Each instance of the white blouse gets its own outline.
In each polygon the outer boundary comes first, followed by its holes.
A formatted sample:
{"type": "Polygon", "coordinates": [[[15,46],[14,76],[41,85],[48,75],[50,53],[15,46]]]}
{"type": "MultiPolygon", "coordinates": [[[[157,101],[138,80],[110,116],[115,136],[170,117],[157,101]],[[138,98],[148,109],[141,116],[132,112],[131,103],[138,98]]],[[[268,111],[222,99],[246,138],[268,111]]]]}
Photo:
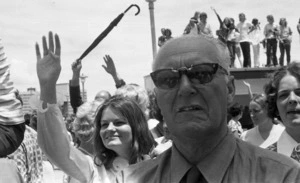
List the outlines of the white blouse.
{"type": "Polygon", "coordinates": [[[267,139],[265,141],[260,134],[257,126],[251,129],[246,131],[241,135],[241,139],[254,145],[262,148],[266,148],[271,145],[278,141],[279,138],[285,128],[281,125],[273,125],[269,135],[267,139]]]}
{"type": "Polygon", "coordinates": [[[113,164],[114,169],[106,170],[104,166],[97,166],[95,165],[92,157],[83,153],[71,144],[68,138],[67,131],[61,112],[57,104],[47,104],[47,109],[42,109],[41,104],[38,111],[38,142],[43,151],[52,162],[63,171],[67,174],[72,177],[70,180],[71,183],[83,182],[90,183],[108,183],[113,182],[119,172],[124,168],[128,166],[128,162],[121,158],[116,158],[113,164]]]}

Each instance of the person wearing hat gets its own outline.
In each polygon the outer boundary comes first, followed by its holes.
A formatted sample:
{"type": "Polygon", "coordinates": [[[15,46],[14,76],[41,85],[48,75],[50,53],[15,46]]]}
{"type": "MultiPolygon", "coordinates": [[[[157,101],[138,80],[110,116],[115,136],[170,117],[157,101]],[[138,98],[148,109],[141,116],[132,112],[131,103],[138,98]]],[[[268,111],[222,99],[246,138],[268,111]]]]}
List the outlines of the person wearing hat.
{"type": "Polygon", "coordinates": [[[1,81],[0,86],[0,158],[5,157],[10,154],[14,152],[20,145],[24,138],[25,126],[22,108],[22,101],[19,97],[19,92],[15,88],[10,78],[10,65],[7,60],[2,43],[2,41],[0,38],[0,77],[1,81]]]}
{"type": "Polygon", "coordinates": [[[23,182],[22,177],[18,169],[17,165],[15,161],[8,158],[7,156],[15,151],[20,145],[24,139],[25,125],[22,109],[22,101],[19,95],[19,92],[14,87],[13,83],[10,78],[10,65],[7,60],[7,58],[4,51],[4,47],[0,38],[0,77],[1,81],[0,86],[0,166],[3,168],[0,172],[0,182],[20,183],[23,182]]]}
{"type": "Polygon", "coordinates": [[[174,182],[220,182],[224,183],[231,182],[300,182],[300,165],[287,157],[253,146],[235,137],[227,127],[227,108],[233,100],[235,92],[234,80],[229,71],[230,60],[228,50],[225,44],[215,39],[204,36],[188,36],[175,38],[166,43],[159,51],[152,65],[153,72],[150,74],[156,88],[154,90],[157,97],[157,102],[168,128],[173,142],[172,147],[154,159],[130,166],[123,171],[122,176],[118,177],[118,182],[144,183],[161,182],[169,183],[174,182]]]}

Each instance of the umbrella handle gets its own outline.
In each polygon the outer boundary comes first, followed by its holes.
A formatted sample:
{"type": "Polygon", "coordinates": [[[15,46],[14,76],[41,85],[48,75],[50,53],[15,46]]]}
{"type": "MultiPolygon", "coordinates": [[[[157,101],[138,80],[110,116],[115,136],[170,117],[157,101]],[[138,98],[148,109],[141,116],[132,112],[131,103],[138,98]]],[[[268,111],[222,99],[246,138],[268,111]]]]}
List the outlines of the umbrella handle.
{"type": "Polygon", "coordinates": [[[132,6],[133,8],[133,6],[137,8],[137,13],[136,11],[135,16],[139,14],[140,12],[140,8],[137,4],[133,4],[129,6],[124,12],[124,15],[132,6]]]}
{"type": "Polygon", "coordinates": [[[126,12],[133,6],[137,8],[137,11],[135,15],[138,15],[140,13],[140,9],[138,5],[134,4],[131,4],[127,9],[111,22],[109,26],[101,33],[87,49],[80,57],[80,58],[76,60],[77,65],[91,50],[92,50],[100,43],[102,39],[104,39],[107,34],[112,30],[114,26],[118,26],[117,25],[120,21],[126,12]]]}

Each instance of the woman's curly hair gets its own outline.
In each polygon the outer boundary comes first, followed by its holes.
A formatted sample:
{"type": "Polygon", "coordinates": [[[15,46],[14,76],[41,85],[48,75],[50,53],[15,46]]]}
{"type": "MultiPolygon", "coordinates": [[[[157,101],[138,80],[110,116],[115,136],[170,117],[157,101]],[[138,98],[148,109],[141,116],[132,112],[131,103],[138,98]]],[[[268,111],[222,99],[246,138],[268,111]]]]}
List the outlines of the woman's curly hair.
{"type": "Polygon", "coordinates": [[[265,94],[267,95],[268,113],[269,116],[273,118],[281,119],[279,115],[278,109],[277,106],[277,96],[280,82],[285,75],[289,74],[293,76],[300,82],[300,62],[296,61],[293,61],[288,65],[280,68],[270,75],[270,80],[264,87],[265,94]]]}

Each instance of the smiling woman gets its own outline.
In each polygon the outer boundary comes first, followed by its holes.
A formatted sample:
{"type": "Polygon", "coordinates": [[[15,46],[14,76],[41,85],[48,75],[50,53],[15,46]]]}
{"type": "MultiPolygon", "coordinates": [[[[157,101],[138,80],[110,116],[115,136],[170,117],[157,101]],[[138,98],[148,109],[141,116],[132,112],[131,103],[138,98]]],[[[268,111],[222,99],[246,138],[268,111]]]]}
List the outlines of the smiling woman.
{"type": "Polygon", "coordinates": [[[266,148],[271,145],[278,141],[279,138],[284,129],[285,128],[281,125],[274,122],[275,121],[273,117],[268,115],[268,106],[266,102],[267,98],[265,94],[254,94],[249,104],[249,109],[251,118],[255,126],[255,127],[242,133],[241,138],[241,139],[254,145],[258,146],[262,148],[266,148]]]}
{"type": "MultiPolygon", "coordinates": [[[[143,112],[135,102],[121,97],[113,97],[103,104],[96,115],[95,121],[96,127],[94,134],[94,145],[95,155],[94,162],[92,157],[79,150],[71,144],[68,138],[66,127],[62,117],[61,111],[58,107],[56,93],[56,83],[61,71],[60,56],[60,41],[58,35],[53,36],[52,32],[49,32],[49,46],[45,37],[43,37],[43,57],[40,51],[38,43],[36,44],[37,64],[37,72],[41,87],[41,105],[38,111],[38,142],[44,153],[50,158],[53,163],[67,174],[73,178],[68,182],[99,182],[103,183],[114,182],[122,169],[131,164],[144,160],[156,144],[148,128],[146,118],[143,112]]],[[[89,121],[83,125],[84,129],[92,129],[91,122],[92,116],[79,110],[77,117],[84,118],[88,117],[89,121]]],[[[81,133],[82,137],[89,139],[90,134],[81,133]]],[[[91,105],[86,108],[91,108],[91,105]]]]}
{"type": "Polygon", "coordinates": [[[108,169],[114,169],[114,161],[118,156],[118,159],[122,158],[128,162],[128,164],[133,164],[138,162],[144,159],[144,155],[147,155],[154,147],[155,142],[148,128],[146,118],[143,112],[135,102],[129,99],[124,98],[119,96],[114,96],[108,101],[100,108],[95,120],[96,128],[96,132],[94,138],[94,147],[96,155],[95,160],[95,164],[102,166],[102,164],[108,169]]]}
{"type": "Polygon", "coordinates": [[[132,133],[131,128],[127,120],[128,119],[125,119],[116,112],[110,107],[109,107],[104,110],[104,114],[100,123],[101,123],[100,135],[103,143],[106,148],[113,150],[116,152],[121,148],[128,152],[120,151],[118,153],[128,159],[129,159],[130,155],[129,153],[130,151],[130,146],[132,139],[132,133]]]}

